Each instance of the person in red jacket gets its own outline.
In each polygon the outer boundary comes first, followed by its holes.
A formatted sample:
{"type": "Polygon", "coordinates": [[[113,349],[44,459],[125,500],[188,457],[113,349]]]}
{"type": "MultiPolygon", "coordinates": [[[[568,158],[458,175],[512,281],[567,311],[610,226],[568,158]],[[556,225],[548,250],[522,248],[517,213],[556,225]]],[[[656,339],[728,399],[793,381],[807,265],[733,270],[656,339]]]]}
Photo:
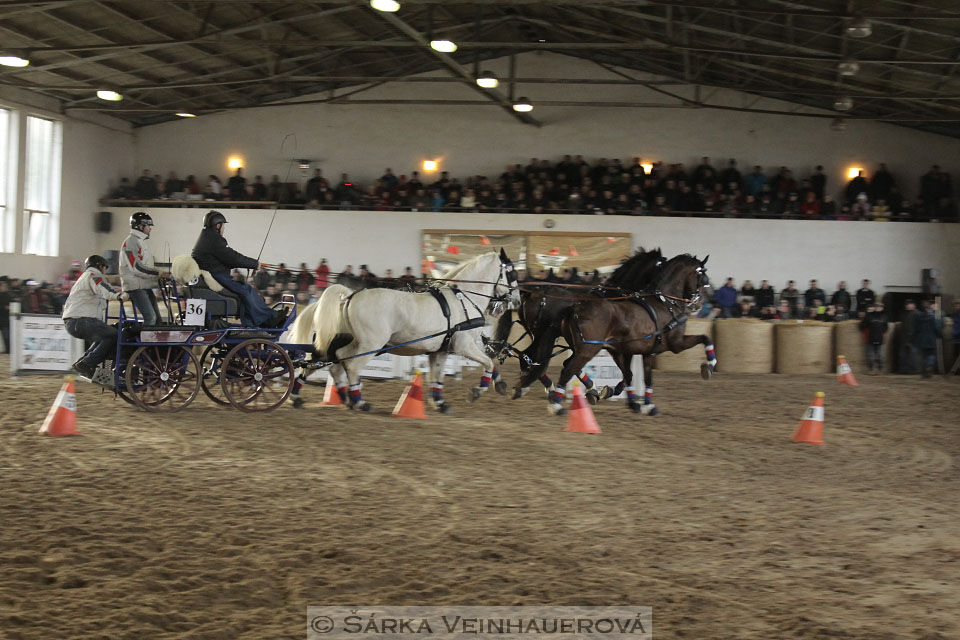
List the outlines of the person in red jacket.
{"type": "Polygon", "coordinates": [[[329,278],[330,270],[326,258],[320,260],[319,264],[315,271],[315,279],[314,283],[320,290],[327,288],[329,285],[329,278]]]}

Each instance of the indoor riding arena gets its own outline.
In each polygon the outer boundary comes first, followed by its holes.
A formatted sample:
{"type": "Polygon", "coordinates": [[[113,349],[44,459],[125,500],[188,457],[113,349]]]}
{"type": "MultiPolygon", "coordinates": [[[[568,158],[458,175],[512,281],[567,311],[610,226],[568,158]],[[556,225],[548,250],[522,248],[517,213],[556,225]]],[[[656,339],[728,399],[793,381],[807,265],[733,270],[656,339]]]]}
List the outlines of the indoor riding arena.
{"type": "Polygon", "coordinates": [[[960,513],[960,230],[957,193],[960,12],[950,2],[663,2],[370,0],[201,3],[72,0],[0,4],[0,640],[225,640],[468,637],[753,640],[953,640],[960,637],[960,513]]]}

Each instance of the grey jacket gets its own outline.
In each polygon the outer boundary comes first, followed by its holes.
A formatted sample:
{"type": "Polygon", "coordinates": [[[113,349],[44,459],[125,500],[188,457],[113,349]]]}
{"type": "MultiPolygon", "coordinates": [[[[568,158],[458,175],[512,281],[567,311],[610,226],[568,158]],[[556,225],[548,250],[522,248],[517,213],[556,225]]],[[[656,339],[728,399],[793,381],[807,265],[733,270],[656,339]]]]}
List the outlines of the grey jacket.
{"type": "Polygon", "coordinates": [[[93,267],[89,267],[81,275],[72,288],[64,305],[62,318],[89,318],[104,319],[108,299],[109,300],[119,300],[121,294],[113,289],[106,281],[102,273],[93,267]]]}
{"type": "Polygon", "coordinates": [[[154,268],[154,259],[149,247],[145,241],[147,237],[143,232],[133,229],[122,245],[121,254],[119,262],[119,272],[123,289],[127,290],[151,289],[159,287],[159,271],[154,268]]]}

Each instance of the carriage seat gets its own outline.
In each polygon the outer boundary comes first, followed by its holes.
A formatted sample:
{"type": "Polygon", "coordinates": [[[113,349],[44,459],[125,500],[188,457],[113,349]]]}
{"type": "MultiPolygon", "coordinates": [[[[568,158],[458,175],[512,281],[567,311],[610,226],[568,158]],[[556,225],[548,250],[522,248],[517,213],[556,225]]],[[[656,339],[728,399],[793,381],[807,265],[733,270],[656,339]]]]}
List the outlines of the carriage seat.
{"type": "Polygon", "coordinates": [[[224,288],[217,292],[212,290],[201,275],[196,283],[185,287],[188,298],[207,299],[207,309],[212,321],[229,317],[238,317],[241,305],[240,298],[232,292],[224,288]]]}
{"type": "Polygon", "coordinates": [[[195,260],[189,255],[178,255],[173,259],[171,272],[176,281],[185,284],[184,289],[188,297],[204,299],[208,301],[207,307],[211,324],[229,317],[238,317],[242,305],[238,296],[220,285],[209,272],[200,269],[195,260]]]}

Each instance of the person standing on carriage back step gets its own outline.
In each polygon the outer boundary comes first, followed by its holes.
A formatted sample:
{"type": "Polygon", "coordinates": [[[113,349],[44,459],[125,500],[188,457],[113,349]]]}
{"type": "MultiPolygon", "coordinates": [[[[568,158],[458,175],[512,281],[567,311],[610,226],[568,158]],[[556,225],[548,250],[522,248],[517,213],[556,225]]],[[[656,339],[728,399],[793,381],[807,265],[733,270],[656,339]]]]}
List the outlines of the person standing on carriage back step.
{"type": "Polygon", "coordinates": [[[113,357],[117,339],[117,330],[104,322],[107,301],[116,300],[123,301],[129,299],[129,294],[115,291],[105,280],[104,273],[108,268],[108,264],[104,258],[98,255],[91,255],[86,259],[84,271],[71,289],[63,309],[62,315],[67,333],[76,338],[93,342],[83,356],[73,364],[73,368],[86,378],[91,378],[98,366],[109,357],[113,357]]]}
{"type": "Polygon", "coordinates": [[[130,219],[131,232],[122,244],[119,272],[123,290],[127,292],[141,317],[145,327],[155,325],[160,321],[161,315],[153,289],[159,287],[159,280],[169,274],[155,269],[153,255],[146,241],[150,236],[154,223],[150,215],[141,211],[133,214],[130,219]]]}
{"type": "Polygon", "coordinates": [[[207,270],[225,288],[239,296],[242,302],[240,316],[244,326],[272,327],[281,326],[285,315],[269,308],[254,288],[245,283],[238,282],[231,277],[231,269],[238,268],[255,270],[263,266],[257,260],[243,255],[230,248],[223,236],[224,228],[228,221],[220,211],[209,211],[204,217],[202,231],[192,251],[192,256],[197,263],[200,269],[207,270]]]}

